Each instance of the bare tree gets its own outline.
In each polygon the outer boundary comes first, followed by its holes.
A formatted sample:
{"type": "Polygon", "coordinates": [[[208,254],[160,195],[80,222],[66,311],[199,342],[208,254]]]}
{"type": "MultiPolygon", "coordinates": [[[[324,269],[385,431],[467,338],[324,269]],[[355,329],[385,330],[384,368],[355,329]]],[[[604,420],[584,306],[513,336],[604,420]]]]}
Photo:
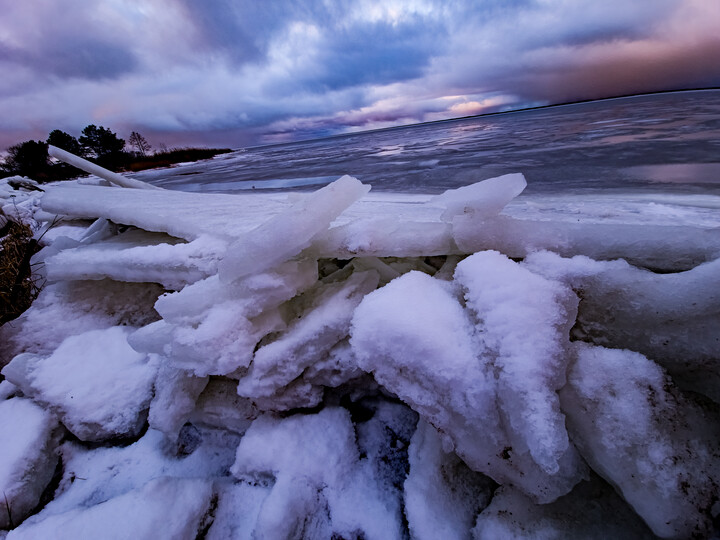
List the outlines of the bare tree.
{"type": "Polygon", "coordinates": [[[137,132],[133,131],[130,136],[128,141],[130,146],[135,148],[137,152],[145,157],[151,148],[151,146],[144,137],[137,132]]]}

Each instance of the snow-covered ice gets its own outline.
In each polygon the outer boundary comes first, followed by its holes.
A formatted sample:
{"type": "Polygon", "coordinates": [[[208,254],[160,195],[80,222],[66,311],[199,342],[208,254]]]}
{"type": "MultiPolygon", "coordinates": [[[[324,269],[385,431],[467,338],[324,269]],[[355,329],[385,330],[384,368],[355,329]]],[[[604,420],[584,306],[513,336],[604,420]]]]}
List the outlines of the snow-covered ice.
{"type": "Polygon", "coordinates": [[[8,529],[12,523],[19,524],[38,504],[42,494],[53,476],[58,460],[56,450],[62,434],[56,418],[52,414],[25,398],[16,397],[0,402],[0,431],[3,435],[0,441],[0,486],[4,498],[0,499],[0,529],[8,529]]]}
{"type": "Polygon", "coordinates": [[[367,194],[369,186],[345,176],[314,193],[224,195],[110,187],[95,180],[20,188],[0,180],[0,199],[8,219],[26,219],[44,247],[32,262],[47,284],[28,312],[0,328],[0,422],[5,436],[0,443],[0,478],[13,518],[0,507],[0,527],[8,538],[150,537],[185,538],[577,538],[703,538],[718,534],[720,467],[720,347],[720,232],[716,197],[541,197],[516,199],[527,183],[519,173],[451,190],[441,195],[367,194]]]}
{"type": "Polygon", "coordinates": [[[22,392],[58,415],[64,425],[78,438],[85,441],[99,441],[107,439],[135,436],[141,431],[151,396],[157,367],[157,363],[144,354],[134,351],[127,342],[128,328],[113,327],[103,330],[93,330],[65,339],[49,357],[24,352],[16,357],[1,371],[4,377],[20,388],[22,392]]]}

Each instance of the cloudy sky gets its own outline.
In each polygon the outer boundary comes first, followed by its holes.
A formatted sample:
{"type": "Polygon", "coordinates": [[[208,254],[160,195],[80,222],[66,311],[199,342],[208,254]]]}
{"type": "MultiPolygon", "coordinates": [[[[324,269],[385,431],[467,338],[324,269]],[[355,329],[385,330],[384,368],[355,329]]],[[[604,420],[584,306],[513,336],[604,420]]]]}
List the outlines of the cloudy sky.
{"type": "Polygon", "coordinates": [[[660,90],[720,86],[720,0],[309,0],[0,0],[0,148],[31,138],[42,139],[55,127],[77,135],[89,123],[106,126],[125,138],[135,129],[155,144],[245,146],[504,110],[513,108],[660,90]]]}

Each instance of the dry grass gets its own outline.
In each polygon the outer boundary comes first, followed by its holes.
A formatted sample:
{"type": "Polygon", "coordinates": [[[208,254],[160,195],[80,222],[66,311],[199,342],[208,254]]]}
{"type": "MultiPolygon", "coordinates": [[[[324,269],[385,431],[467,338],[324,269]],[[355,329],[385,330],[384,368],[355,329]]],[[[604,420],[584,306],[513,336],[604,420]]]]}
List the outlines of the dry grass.
{"type": "Polygon", "coordinates": [[[37,277],[33,277],[30,261],[31,257],[39,250],[38,242],[34,240],[32,230],[25,224],[8,221],[0,233],[0,325],[17,318],[21,314],[28,309],[40,292],[41,286],[37,277]]]}

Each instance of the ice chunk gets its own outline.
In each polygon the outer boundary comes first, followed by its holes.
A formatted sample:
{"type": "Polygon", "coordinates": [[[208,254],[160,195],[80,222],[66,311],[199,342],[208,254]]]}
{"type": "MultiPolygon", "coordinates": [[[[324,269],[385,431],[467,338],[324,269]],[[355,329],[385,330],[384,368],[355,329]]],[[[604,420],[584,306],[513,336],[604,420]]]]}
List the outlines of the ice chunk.
{"type": "Polygon", "coordinates": [[[278,420],[264,415],[254,422],[241,441],[232,473],[241,480],[272,485],[272,491],[264,501],[253,532],[254,536],[267,538],[353,536],[362,536],[369,539],[402,538],[399,515],[387,508],[387,500],[393,497],[382,492],[366,462],[360,462],[353,429],[348,412],[342,409],[325,409],[316,415],[297,415],[278,420]]]}
{"type": "Polygon", "coordinates": [[[62,514],[51,515],[41,521],[27,522],[8,534],[7,540],[50,538],[60,540],[75,540],[82,538],[195,538],[199,532],[203,519],[209,508],[212,495],[212,486],[209,481],[201,479],[186,479],[160,478],[150,482],[141,489],[133,491],[88,508],[77,508],[62,514]]]}
{"type": "Polygon", "coordinates": [[[221,377],[212,377],[196,401],[194,410],[188,420],[194,424],[229,430],[243,435],[254,419],[258,416],[258,412],[250,400],[237,396],[237,381],[221,377]]]}
{"type": "Polygon", "coordinates": [[[112,278],[119,281],[159,283],[167,289],[178,290],[184,286],[214,274],[217,270],[217,265],[226,247],[226,243],[211,237],[201,237],[189,243],[185,243],[168,236],[136,230],[131,230],[107,240],[64,250],[45,259],[47,277],[50,281],[112,278]]]}
{"type": "Polygon", "coordinates": [[[239,239],[231,245],[219,266],[219,274],[222,282],[231,282],[246,275],[265,271],[297,255],[310,245],[315,236],[328,229],[331,222],[351,204],[368,192],[370,187],[349,176],[344,176],[292,206],[285,211],[271,218],[239,239]]]}
{"type": "Polygon", "coordinates": [[[473,531],[475,540],[559,538],[597,540],[605,540],[609,538],[629,540],[657,538],[610,487],[595,476],[592,481],[582,482],[570,493],[548,505],[537,505],[519,491],[509,486],[502,486],[494,493],[491,504],[478,516],[477,524],[473,531]]]}
{"type": "Polygon", "coordinates": [[[271,396],[300,376],[304,370],[316,362],[325,358],[337,343],[348,336],[353,311],[365,295],[376,288],[379,278],[376,271],[354,273],[345,281],[323,285],[319,290],[306,311],[290,325],[288,329],[275,340],[259,348],[255,353],[248,373],[239,380],[238,391],[240,395],[253,399],[271,396]]]}
{"type": "Polygon", "coordinates": [[[528,184],[521,173],[515,173],[493,178],[455,189],[448,190],[432,199],[431,203],[445,208],[442,215],[443,221],[450,222],[457,215],[470,214],[476,217],[491,217],[499,213],[509,202],[520,194],[528,184]]]}
{"type": "Polygon", "coordinates": [[[123,187],[130,188],[150,190],[164,190],[162,188],[149,184],[133,178],[129,178],[117,173],[108,170],[98,165],[57,147],[48,144],[48,154],[51,156],[91,174],[95,175],[106,180],[112,184],[123,187]]]}
{"type": "Polygon", "coordinates": [[[286,195],[253,194],[249,195],[203,194],[166,190],[146,190],[120,189],[64,183],[60,185],[47,186],[47,192],[41,196],[40,206],[45,212],[82,218],[104,218],[116,223],[135,226],[146,231],[162,232],[190,241],[202,236],[209,236],[227,240],[235,239],[254,228],[269,216],[275,214],[290,206],[286,195]]]}
{"type": "Polygon", "coordinates": [[[577,342],[577,359],[568,374],[568,384],[561,392],[562,404],[568,420],[568,428],[579,449],[592,468],[612,484],[658,536],[669,538],[703,537],[709,533],[713,518],[720,510],[716,503],[720,485],[720,429],[717,416],[684,398],[674,387],[661,368],[640,354],[629,351],[608,349],[577,342]]]}
{"type": "Polygon", "coordinates": [[[57,349],[48,357],[26,353],[18,356],[2,370],[2,375],[21,388],[24,394],[58,414],[62,422],[75,436],[85,441],[98,441],[112,438],[133,436],[139,433],[145,421],[145,414],[151,398],[157,367],[156,363],[149,360],[147,355],[135,352],[128,344],[126,339],[130,329],[121,327],[114,327],[104,330],[94,330],[65,339],[57,349]]]}
{"type": "Polygon", "coordinates": [[[62,446],[63,476],[53,498],[40,513],[28,519],[32,522],[40,521],[51,515],[62,514],[79,507],[91,507],[141,488],[151,481],[160,477],[213,479],[227,477],[229,468],[232,464],[239,439],[238,435],[222,431],[202,431],[199,443],[193,451],[179,459],[168,446],[167,440],[162,433],[150,428],[137,442],[127,446],[105,446],[97,448],[89,448],[76,442],[65,442],[62,446]]]}
{"type": "Polygon", "coordinates": [[[555,475],[564,466],[563,476],[571,476],[572,468],[577,468],[577,457],[569,442],[556,391],[565,385],[565,374],[569,359],[569,331],[575,322],[578,300],[571,290],[558,282],[551,281],[531,272],[497,252],[482,252],[471,256],[459,263],[455,272],[455,280],[462,286],[467,306],[473,313],[479,333],[486,347],[484,355],[494,357],[494,369],[497,381],[498,403],[508,423],[514,453],[529,451],[532,458],[547,474],[555,475]]]}
{"type": "MultiPolygon", "coordinates": [[[[485,354],[485,347],[475,334],[475,329],[459,302],[448,290],[447,284],[419,272],[410,272],[367,296],[356,310],[352,324],[351,343],[360,367],[372,373],[379,383],[399,397],[441,432],[448,449],[453,448],[472,469],[486,474],[501,483],[512,482],[540,501],[550,501],[568,492],[581,477],[582,469],[565,439],[564,448],[561,440],[549,451],[552,455],[561,454],[556,472],[549,472],[533,460],[517,435],[515,426],[507,425],[504,418],[508,411],[500,411],[491,355],[485,354]]],[[[535,428],[530,437],[542,432],[535,428]]],[[[547,430],[554,435],[555,425],[547,430]]]]}
{"type": "Polygon", "coordinates": [[[181,429],[195,408],[197,399],[208,383],[209,377],[197,377],[187,371],[176,369],[164,363],[159,368],[155,384],[154,395],[150,404],[149,416],[148,420],[151,428],[159,430],[172,439],[176,439],[181,429]]]}
{"type": "Polygon", "coordinates": [[[303,374],[303,379],[315,385],[330,387],[337,387],[366,374],[358,365],[351,347],[348,340],[346,339],[340,342],[330,350],[326,357],[315,362],[307,368],[303,374]]]}
{"type": "Polygon", "coordinates": [[[221,482],[217,481],[215,485],[218,496],[217,508],[214,513],[214,519],[210,528],[207,532],[206,540],[248,539],[253,538],[252,534],[264,501],[271,489],[267,486],[233,481],[221,482]]]}
{"type": "Polygon", "coordinates": [[[702,393],[720,403],[720,354],[718,350],[718,337],[720,333],[720,259],[681,273],[659,274],[632,267],[623,261],[598,262],[581,256],[565,259],[547,251],[529,255],[523,264],[533,271],[564,282],[580,292],[582,297],[575,332],[577,336],[596,344],[616,348],[625,348],[639,352],[661,364],[682,388],[702,393]]]}
{"type": "Polygon", "coordinates": [[[623,258],[636,265],[666,271],[686,270],[703,263],[720,257],[720,228],[713,229],[683,226],[632,224],[573,223],[564,221],[548,221],[517,219],[503,215],[488,219],[464,214],[453,219],[453,235],[459,249],[462,253],[472,253],[483,250],[498,250],[511,257],[522,258],[534,251],[549,250],[565,256],[583,255],[604,260],[623,258]]]}
{"type": "Polygon", "coordinates": [[[19,388],[15,385],[6,380],[0,381],[0,401],[3,401],[15,396],[20,392],[19,388]]]}
{"type": "Polygon", "coordinates": [[[230,374],[248,367],[257,344],[265,335],[286,328],[279,306],[314,284],[317,279],[317,265],[315,261],[303,260],[287,262],[268,272],[255,275],[228,284],[222,283],[216,275],[186,287],[182,291],[160,297],[155,307],[164,320],[139,330],[129,339],[136,350],[163,352],[174,367],[194,372],[198,376],[230,374]]]}
{"type": "Polygon", "coordinates": [[[53,476],[58,459],[57,448],[62,431],[55,417],[35,404],[31,400],[17,397],[0,402],[0,433],[4,434],[0,440],[0,491],[4,495],[0,500],[0,530],[19,525],[37,505],[43,492],[53,476]]]}
{"type": "Polygon", "coordinates": [[[164,320],[143,328],[131,336],[130,342],[137,350],[166,353],[170,365],[193,372],[200,377],[207,375],[226,375],[249,366],[255,346],[265,335],[286,328],[278,307],[317,281],[317,263],[308,260],[288,262],[271,271],[226,284],[215,275],[186,287],[182,291],[161,297],[154,306],[164,320]]]}
{"type": "Polygon", "coordinates": [[[420,421],[410,443],[409,452],[409,474],[404,485],[405,512],[412,538],[419,540],[433,540],[442,538],[448,540],[468,538],[478,513],[488,505],[496,484],[486,476],[471,470],[453,452],[447,453],[442,447],[442,440],[436,429],[424,421],[420,421]]]}
{"type": "Polygon", "coordinates": [[[368,256],[387,257],[408,257],[441,255],[458,252],[452,236],[452,227],[446,223],[427,221],[401,221],[397,217],[389,218],[361,218],[332,228],[314,241],[310,252],[320,258],[347,258],[368,256]]]}
{"type": "Polygon", "coordinates": [[[142,326],[158,319],[158,315],[153,308],[154,302],[163,291],[157,284],[138,284],[124,283],[108,280],[63,282],[47,285],[29,309],[11,324],[0,326],[0,366],[7,364],[17,353],[26,352],[48,355],[68,337],[92,330],[107,328],[117,325],[142,326]]]}

